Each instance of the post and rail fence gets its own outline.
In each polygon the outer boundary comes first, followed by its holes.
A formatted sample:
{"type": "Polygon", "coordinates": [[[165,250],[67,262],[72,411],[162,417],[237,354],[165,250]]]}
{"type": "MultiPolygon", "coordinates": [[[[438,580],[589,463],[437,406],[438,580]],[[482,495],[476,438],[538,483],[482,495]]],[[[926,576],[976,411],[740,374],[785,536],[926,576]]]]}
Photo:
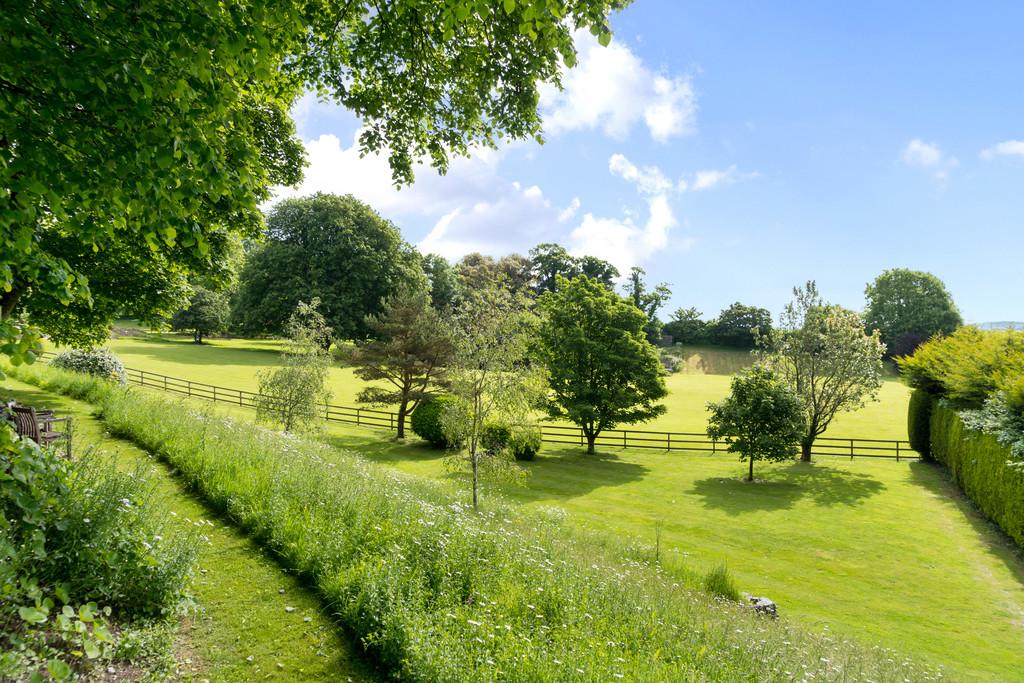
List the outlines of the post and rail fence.
{"type": "MultiPolygon", "coordinates": [[[[660,451],[725,452],[728,445],[721,440],[713,439],[702,433],[617,429],[609,429],[602,432],[596,439],[595,446],[651,449],[660,451]]],[[[125,367],[126,377],[130,384],[185,396],[254,409],[260,394],[251,391],[220,386],[173,377],[150,371],[125,367]]],[[[900,460],[919,458],[907,441],[840,437],[817,437],[811,455],[819,456],[864,457],[900,460]]],[[[397,413],[382,410],[325,404],[323,414],[327,421],[395,431],[397,427],[397,413]]],[[[540,426],[543,443],[586,446],[585,435],[580,427],[546,424],[540,426]]],[[[54,355],[47,352],[42,355],[48,359],[54,355]]]]}

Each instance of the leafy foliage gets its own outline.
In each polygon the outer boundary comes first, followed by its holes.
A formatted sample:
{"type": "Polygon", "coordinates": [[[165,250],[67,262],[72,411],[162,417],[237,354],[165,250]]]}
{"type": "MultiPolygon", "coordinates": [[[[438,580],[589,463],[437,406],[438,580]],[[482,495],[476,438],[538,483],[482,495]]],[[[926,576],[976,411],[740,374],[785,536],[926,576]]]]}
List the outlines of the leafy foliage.
{"type": "Polygon", "coordinates": [[[419,403],[447,386],[446,365],[450,362],[453,351],[453,341],[450,326],[431,305],[430,296],[425,292],[411,292],[405,291],[385,303],[381,314],[370,318],[367,322],[372,336],[371,340],[359,344],[350,361],[355,367],[355,375],[365,381],[374,383],[360,391],[357,401],[382,406],[397,405],[397,438],[405,438],[405,415],[415,410],[419,403]],[[389,386],[378,386],[383,381],[389,386]]]}
{"type": "Polygon", "coordinates": [[[200,285],[194,285],[192,291],[188,305],[176,311],[170,320],[170,328],[175,331],[190,331],[196,344],[201,343],[204,337],[225,330],[230,312],[227,298],[221,293],[210,290],[200,285]]]}
{"type": "Polygon", "coordinates": [[[644,269],[634,265],[625,286],[626,296],[638,309],[644,313],[647,319],[644,329],[648,342],[657,343],[661,341],[663,323],[657,317],[658,311],[671,296],[671,291],[666,283],[660,283],[652,290],[648,290],[644,279],[645,273],[644,269]]]}
{"type": "Polygon", "coordinates": [[[426,283],[418,254],[402,240],[398,228],[351,195],[341,196],[319,193],[308,197],[284,200],[275,205],[268,217],[267,242],[250,255],[240,275],[238,290],[232,313],[232,326],[247,334],[284,334],[287,321],[300,300],[312,294],[320,298],[322,312],[334,337],[340,339],[363,339],[370,334],[367,317],[381,313],[383,301],[406,289],[425,289],[426,283]]]}
{"type": "Polygon", "coordinates": [[[755,347],[757,335],[766,336],[771,335],[772,327],[771,313],[766,309],[747,305],[736,302],[723,310],[715,320],[708,324],[708,336],[711,343],[719,345],[751,349],[755,347]]]}
{"type": "Polygon", "coordinates": [[[962,318],[943,282],[931,273],[901,269],[893,269],[885,271],[865,287],[867,305],[864,317],[866,328],[871,331],[877,328],[890,356],[901,356],[911,354],[920,343],[937,334],[942,335],[951,333],[963,324],[962,318]]]}
{"type": "Polygon", "coordinates": [[[455,309],[461,301],[463,285],[458,272],[445,258],[436,254],[427,254],[422,257],[422,267],[427,278],[432,306],[441,313],[448,313],[455,309]]]}
{"type": "Polygon", "coordinates": [[[958,414],[954,407],[940,400],[933,410],[930,423],[931,453],[936,460],[946,466],[954,480],[964,492],[982,511],[1020,545],[1024,548],[1024,466],[1012,463],[1010,450],[993,435],[973,430],[958,414]]]}
{"type": "Polygon", "coordinates": [[[108,379],[115,379],[122,384],[127,382],[126,372],[123,363],[110,349],[104,348],[86,350],[70,349],[59,353],[51,362],[54,367],[88,374],[108,379]]]}
{"type": "Polygon", "coordinates": [[[672,337],[674,343],[695,345],[705,343],[709,340],[709,323],[701,319],[702,313],[693,307],[684,309],[680,308],[672,313],[670,321],[664,325],[664,332],[672,337]]]}
{"type": "Polygon", "coordinates": [[[548,370],[548,380],[551,392],[546,407],[550,417],[563,417],[580,426],[588,440],[588,453],[594,453],[594,441],[602,431],[620,424],[631,424],[648,420],[665,412],[665,407],[656,403],[667,394],[656,349],[646,339],[645,328],[647,319],[643,311],[594,280],[581,276],[571,280],[558,277],[555,291],[544,294],[539,301],[544,317],[538,333],[538,357],[548,370]]]}
{"type": "Polygon", "coordinates": [[[445,432],[442,419],[446,412],[457,403],[452,396],[441,395],[428,398],[420,402],[412,413],[410,423],[414,433],[435,448],[450,448],[456,445],[445,432]]]}
{"type": "Polygon", "coordinates": [[[529,253],[531,263],[533,287],[537,295],[556,290],[558,276],[571,280],[581,274],[601,282],[610,289],[614,288],[615,281],[619,276],[618,270],[608,262],[593,256],[574,257],[563,246],[553,243],[542,243],[531,249],[529,253]]]}
{"type": "Polygon", "coordinates": [[[794,288],[794,299],[786,308],[781,318],[780,328],[762,340],[764,344],[759,353],[762,361],[774,370],[802,400],[806,414],[806,431],[801,443],[803,461],[810,461],[814,439],[824,433],[837,413],[861,408],[866,400],[875,400],[882,385],[882,358],[885,348],[876,331],[869,335],[864,332],[863,322],[858,314],[838,306],[824,303],[813,281],[809,281],[803,288],[794,288]]]}
{"type": "Polygon", "coordinates": [[[805,429],[803,404],[800,398],[769,369],[756,366],[748,371],[737,375],[732,379],[730,395],[721,402],[709,404],[710,417],[707,432],[710,438],[724,440],[728,445],[727,450],[739,454],[741,460],[749,461],[748,481],[753,481],[754,460],[778,461],[791,459],[796,452],[805,429]]]}
{"type": "Polygon", "coordinates": [[[256,400],[257,419],[278,424],[287,432],[311,428],[317,424],[331,395],[326,386],[330,360],[325,343],[329,346],[330,332],[323,317],[318,311],[319,300],[315,298],[308,304],[300,302],[288,322],[289,340],[282,352],[282,366],[260,371],[257,376],[259,391],[256,400]]]}
{"type": "Polygon", "coordinates": [[[921,389],[916,389],[912,392],[908,407],[908,437],[911,447],[926,459],[931,457],[930,448],[930,421],[936,398],[931,394],[921,389]]]}

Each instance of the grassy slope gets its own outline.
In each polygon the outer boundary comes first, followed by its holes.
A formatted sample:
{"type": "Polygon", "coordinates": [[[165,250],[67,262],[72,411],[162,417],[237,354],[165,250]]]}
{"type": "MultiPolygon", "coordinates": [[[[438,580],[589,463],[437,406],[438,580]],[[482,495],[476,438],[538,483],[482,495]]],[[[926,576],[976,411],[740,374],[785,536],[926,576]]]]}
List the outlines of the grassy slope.
{"type": "Polygon", "coordinates": [[[179,645],[179,662],[185,672],[197,678],[217,681],[292,680],[325,681],[348,675],[349,680],[375,680],[367,669],[358,662],[351,646],[342,640],[330,619],[322,613],[316,596],[284,573],[242,534],[218,521],[184,489],[165,466],[151,459],[148,454],[127,442],[107,436],[99,422],[91,417],[88,404],[47,392],[9,378],[0,382],[0,394],[34,406],[44,406],[75,417],[77,449],[93,444],[116,456],[128,471],[141,460],[153,463],[158,489],[170,509],[182,520],[208,520],[203,529],[210,542],[201,551],[190,590],[198,609],[182,626],[179,645]]]}
{"type": "MultiPolygon", "coordinates": [[[[176,335],[149,335],[111,340],[109,346],[131,367],[232,388],[253,390],[257,389],[256,374],[260,369],[276,364],[278,343],[270,340],[212,340],[202,345],[192,344],[191,339],[176,335]]],[[[687,358],[688,370],[668,376],[667,383],[670,393],[665,401],[668,411],[664,416],[635,428],[684,432],[702,432],[706,425],[706,402],[722,399],[728,392],[731,372],[744,365],[749,357],[746,352],[699,347],[680,350],[687,358]]],[[[901,382],[891,379],[885,382],[879,402],[871,403],[859,411],[838,416],[826,436],[890,439],[906,439],[906,413],[909,391],[901,382]]],[[[334,367],[331,371],[330,384],[333,394],[332,403],[354,406],[356,395],[363,384],[349,368],[334,367]]]]}

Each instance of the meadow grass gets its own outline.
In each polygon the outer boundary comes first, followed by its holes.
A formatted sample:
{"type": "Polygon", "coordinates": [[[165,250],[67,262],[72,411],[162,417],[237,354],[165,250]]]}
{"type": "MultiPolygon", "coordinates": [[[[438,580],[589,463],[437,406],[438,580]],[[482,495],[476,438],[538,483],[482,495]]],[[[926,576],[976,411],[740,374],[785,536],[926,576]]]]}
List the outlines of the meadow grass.
{"type": "Polygon", "coordinates": [[[17,373],[21,378],[99,401],[106,426],[166,458],[199,493],[248,534],[277,554],[282,563],[315,583],[341,622],[355,632],[393,675],[413,680],[673,680],[926,680],[935,674],[885,648],[866,649],[835,636],[809,634],[786,621],[775,623],[681,585],[678,574],[655,563],[642,549],[623,561],[581,534],[570,533],[544,511],[494,506],[479,516],[452,498],[450,488],[374,467],[361,457],[224,418],[212,410],[190,413],[185,405],[143,392],[89,389],[82,380],[51,369],[35,368],[17,373]]]}
{"type": "Polygon", "coordinates": [[[204,538],[188,589],[193,605],[172,638],[176,639],[177,675],[197,680],[228,681],[272,680],[285,681],[328,681],[343,676],[355,681],[377,681],[375,673],[361,660],[356,648],[342,636],[315,596],[294,577],[287,574],[257,546],[188,493],[183,482],[174,477],[169,467],[128,441],[112,437],[100,421],[92,416],[92,405],[8,378],[0,381],[0,398],[13,399],[28,405],[51,408],[75,419],[75,451],[95,447],[125,472],[132,473],[141,467],[148,469],[156,498],[173,515],[166,523],[203,533],[204,538]]]}
{"type": "MultiPolygon", "coordinates": [[[[212,339],[199,346],[183,335],[150,333],[111,339],[108,345],[127,366],[190,380],[232,388],[254,391],[258,389],[256,374],[262,368],[279,366],[280,342],[276,340],[212,339]]],[[[663,402],[667,409],[666,413],[652,421],[632,428],[681,432],[705,432],[707,419],[707,402],[720,400],[729,394],[732,373],[750,363],[750,352],[712,347],[674,347],[673,352],[687,358],[684,370],[666,377],[669,394],[663,402]]],[[[911,391],[895,377],[887,377],[877,400],[857,411],[838,415],[825,436],[906,440],[906,413],[911,391]]],[[[331,402],[340,405],[355,406],[357,393],[367,384],[355,377],[352,369],[335,364],[330,370],[328,384],[333,396],[331,402]]]]}

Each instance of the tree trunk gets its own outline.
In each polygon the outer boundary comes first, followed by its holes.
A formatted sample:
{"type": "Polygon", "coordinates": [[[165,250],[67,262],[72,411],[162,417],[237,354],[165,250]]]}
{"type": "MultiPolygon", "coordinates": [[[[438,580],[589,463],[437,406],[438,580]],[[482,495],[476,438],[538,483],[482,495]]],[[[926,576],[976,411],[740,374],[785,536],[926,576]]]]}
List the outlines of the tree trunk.
{"type": "Polygon", "coordinates": [[[814,436],[808,436],[801,440],[801,461],[806,462],[811,462],[811,453],[814,441],[814,436]]]}
{"type": "Polygon", "coordinates": [[[587,454],[591,454],[591,455],[595,453],[595,442],[597,437],[597,433],[586,433],[587,441],[587,454]]]}
{"type": "Polygon", "coordinates": [[[407,409],[407,401],[402,401],[399,406],[397,417],[397,439],[405,439],[405,421],[407,409]]]}
{"type": "Polygon", "coordinates": [[[476,511],[478,506],[478,466],[476,452],[471,452],[472,476],[472,499],[474,511],[476,511]]]}
{"type": "Polygon", "coordinates": [[[748,482],[752,482],[754,479],[753,473],[754,469],[754,459],[755,458],[748,456],[749,464],[749,468],[747,480],[748,482]]]}
{"type": "Polygon", "coordinates": [[[194,331],[194,343],[198,344],[202,344],[202,333],[198,331],[194,331]]]}

